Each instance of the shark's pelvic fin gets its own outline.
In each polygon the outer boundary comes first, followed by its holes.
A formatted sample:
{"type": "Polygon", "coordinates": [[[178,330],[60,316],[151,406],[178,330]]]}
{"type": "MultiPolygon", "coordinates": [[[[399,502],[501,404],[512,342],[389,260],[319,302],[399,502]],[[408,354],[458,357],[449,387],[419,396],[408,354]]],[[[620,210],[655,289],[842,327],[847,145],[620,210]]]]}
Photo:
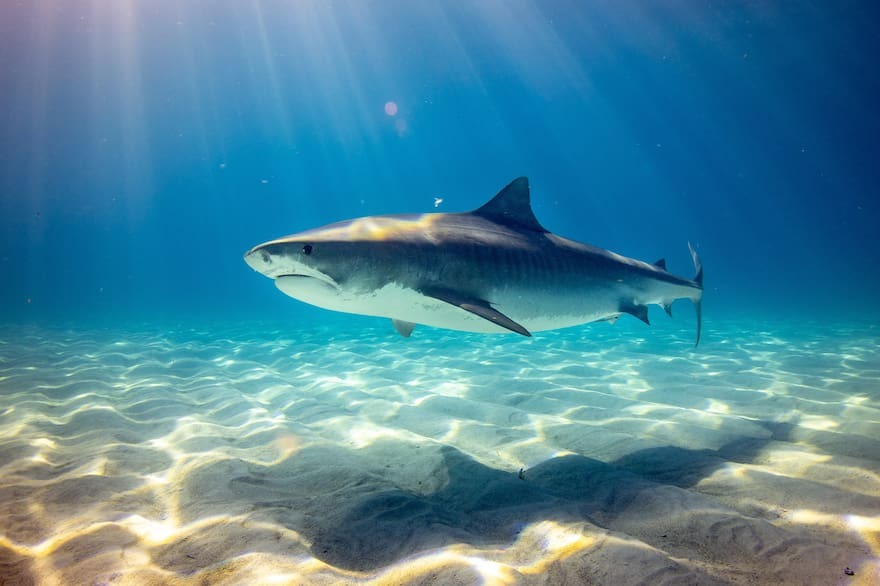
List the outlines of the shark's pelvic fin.
{"type": "Polygon", "coordinates": [[[394,319],[392,318],[392,323],[396,331],[402,336],[406,338],[410,337],[416,324],[402,320],[394,319]]]}
{"type": "Polygon", "coordinates": [[[672,303],[665,303],[660,305],[662,306],[662,307],[667,314],[671,317],[672,317],[672,303]]]}
{"type": "Polygon", "coordinates": [[[437,288],[428,288],[421,291],[425,295],[453,305],[516,333],[529,337],[531,333],[525,328],[502,313],[492,308],[488,302],[449,290],[437,288]]]}
{"type": "Polygon", "coordinates": [[[530,205],[530,190],[527,176],[515,179],[495,195],[492,199],[472,213],[502,224],[542,233],[547,231],[538,221],[530,205]]]}
{"type": "Polygon", "coordinates": [[[621,302],[619,309],[622,312],[632,315],[650,326],[648,315],[648,309],[646,305],[641,305],[630,302],[621,302]]]}

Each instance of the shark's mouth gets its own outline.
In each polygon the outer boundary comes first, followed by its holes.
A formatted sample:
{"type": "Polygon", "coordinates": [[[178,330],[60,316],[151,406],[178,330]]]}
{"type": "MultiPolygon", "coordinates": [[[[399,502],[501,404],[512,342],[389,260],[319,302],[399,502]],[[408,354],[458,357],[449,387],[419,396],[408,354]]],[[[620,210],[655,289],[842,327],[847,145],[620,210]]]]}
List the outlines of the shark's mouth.
{"type": "Polygon", "coordinates": [[[337,294],[341,287],[330,277],[321,273],[317,272],[313,274],[294,273],[279,275],[275,279],[276,287],[289,296],[300,299],[317,295],[337,294]]]}

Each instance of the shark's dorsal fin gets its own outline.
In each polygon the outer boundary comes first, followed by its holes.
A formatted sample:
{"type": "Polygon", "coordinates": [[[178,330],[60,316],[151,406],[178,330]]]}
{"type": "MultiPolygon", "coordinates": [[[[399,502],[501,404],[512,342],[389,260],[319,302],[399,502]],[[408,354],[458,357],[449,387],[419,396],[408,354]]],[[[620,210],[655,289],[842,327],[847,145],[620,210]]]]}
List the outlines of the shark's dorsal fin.
{"type": "Polygon", "coordinates": [[[539,232],[548,232],[538,221],[531,208],[529,182],[527,177],[519,177],[512,181],[485,204],[472,213],[502,224],[539,232]]]}
{"type": "Polygon", "coordinates": [[[654,266],[664,270],[667,270],[665,258],[662,258],[653,263],[654,266]]]}

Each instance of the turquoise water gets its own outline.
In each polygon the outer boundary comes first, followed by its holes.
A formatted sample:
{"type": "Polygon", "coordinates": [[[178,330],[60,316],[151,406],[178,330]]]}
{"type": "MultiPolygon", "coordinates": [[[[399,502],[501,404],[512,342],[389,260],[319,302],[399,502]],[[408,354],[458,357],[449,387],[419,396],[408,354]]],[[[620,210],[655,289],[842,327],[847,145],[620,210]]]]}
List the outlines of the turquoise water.
{"type": "Polygon", "coordinates": [[[880,364],[877,360],[880,198],[876,7],[870,2],[807,3],[478,2],[472,5],[402,2],[6,1],[0,7],[0,557],[0,584],[599,583],[880,583],[880,364]],[[243,252],[266,240],[343,219],[375,214],[471,211],[522,174],[530,176],[534,214],[550,231],[646,261],[667,258],[670,273],[693,276],[687,243],[694,242],[706,269],[703,342],[693,350],[695,323],[690,303],[676,303],[672,320],[652,307],[650,328],[632,318],[521,337],[485,336],[418,327],[410,340],[398,337],[387,320],[327,312],[289,299],[242,261],[243,252]]]}

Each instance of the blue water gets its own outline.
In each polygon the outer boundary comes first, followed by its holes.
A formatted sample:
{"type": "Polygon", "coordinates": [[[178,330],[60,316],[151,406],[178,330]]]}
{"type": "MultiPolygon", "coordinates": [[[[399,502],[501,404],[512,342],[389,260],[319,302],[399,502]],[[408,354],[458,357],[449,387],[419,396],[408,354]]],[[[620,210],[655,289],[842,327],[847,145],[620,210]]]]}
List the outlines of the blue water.
{"type": "Polygon", "coordinates": [[[302,323],[323,321],[325,314],[286,298],[242,263],[241,253],[261,241],[340,219],[379,213],[434,211],[434,197],[442,197],[441,212],[476,208],[516,175],[530,176],[536,216],[552,231],[648,261],[665,256],[673,273],[692,276],[686,242],[695,242],[706,266],[705,315],[877,320],[875,292],[880,282],[878,138],[880,134],[877,11],[873,2],[490,2],[441,4],[403,2],[38,2],[9,0],[0,7],[0,313],[4,320],[81,322],[253,318],[302,323]]]}
{"type": "Polygon", "coordinates": [[[667,1],[155,0],[1,0],[0,5],[0,584],[405,584],[880,583],[880,236],[880,43],[877,2],[671,0],[667,1]],[[671,320],[652,306],[650,327],[633,318],[523,336],[490,336],[422,327],[405,340],[383,319],[328,312],[288,298],[243,262],[243,252],[267,240],[336,221],[371,214],[466,211],[482,205],[514,177],[529,176],[533,208],[541,224],[559,234],[649,262],[665,257],[672,274],[694,276],[687,243],[694,243],[705,267],[702,343],[696,350],[691,302],[676,303],[671,320]]]}

